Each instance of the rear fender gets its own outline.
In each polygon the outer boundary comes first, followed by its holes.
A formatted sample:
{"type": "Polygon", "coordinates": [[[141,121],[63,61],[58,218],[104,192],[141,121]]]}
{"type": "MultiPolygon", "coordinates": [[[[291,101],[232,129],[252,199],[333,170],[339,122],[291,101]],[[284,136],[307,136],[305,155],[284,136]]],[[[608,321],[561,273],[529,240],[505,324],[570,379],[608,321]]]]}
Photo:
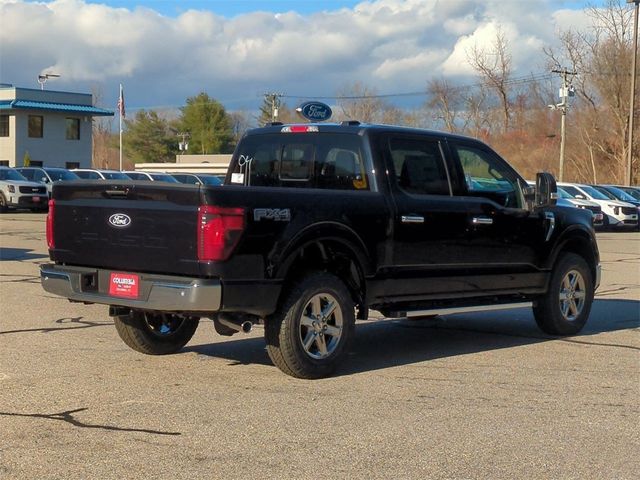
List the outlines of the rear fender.
{"type": "Polygon", "coordinates": [[[279,279],[286,278],[293,263],[306,248],[314,244],[322,244],[328,242],[334,242],[342,246],[348,251],[363,275],[370,275],[373,271],[373,267],[364,243],[354,231],[345,225],[335,222],[324,222],[306,227],[295,236],[282,251],[278,257],[280,261],[276,262],[270,267],[274,273],[273,277],[279,279]]]}

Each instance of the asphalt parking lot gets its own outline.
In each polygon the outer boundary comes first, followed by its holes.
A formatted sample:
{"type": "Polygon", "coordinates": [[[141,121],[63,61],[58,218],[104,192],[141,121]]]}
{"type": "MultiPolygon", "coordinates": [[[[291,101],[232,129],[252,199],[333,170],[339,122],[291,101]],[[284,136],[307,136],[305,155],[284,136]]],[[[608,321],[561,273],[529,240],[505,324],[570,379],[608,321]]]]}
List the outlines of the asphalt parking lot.
{"type": "Polygon", "coordinates": [[[530,309],[450,316],[427,321],[360,321],[348,362],[332,378],[316,381],[295,380],[283,374],[268,361],[260,326],[249,335],[224,338],[216,335],[211,321],[203,320],[192,342],[179,354],[163,357],[144,356],[129,349],[120,340],[104,306],[71,304],[41,290],[37,265],[47,261],[43,214],[13,213],[0,216],[0,479],[218,478],[222,479],[391,478],[501,478],[632,479],[640,469],[640,233],[598,233],[604,278],[586,330],[576,338],[552,339],[536,329],[530,309]]]}

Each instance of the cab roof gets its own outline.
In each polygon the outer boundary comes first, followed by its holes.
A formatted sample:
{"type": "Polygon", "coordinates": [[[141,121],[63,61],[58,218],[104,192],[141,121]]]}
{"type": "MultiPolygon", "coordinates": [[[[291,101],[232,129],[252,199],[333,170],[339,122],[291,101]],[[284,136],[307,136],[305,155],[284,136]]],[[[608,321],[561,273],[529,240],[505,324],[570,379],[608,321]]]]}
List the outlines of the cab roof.
{"type": "Polygon", "coordinates": [[[441,137],[479,141],[471,137],[435,130],[393,125],[361,123],[357,121],[352,120],[339,123],[298,123],[286,124],[278,122],[273,122],[261,127],[250,130],[245,134],[248,136],[265,134],[282,133],[348,133],[352,134],[363,135],[368,132],[387,133],[428,134],[441,137]],[[309,130],[302,130],[306,128],[309,130]]]}

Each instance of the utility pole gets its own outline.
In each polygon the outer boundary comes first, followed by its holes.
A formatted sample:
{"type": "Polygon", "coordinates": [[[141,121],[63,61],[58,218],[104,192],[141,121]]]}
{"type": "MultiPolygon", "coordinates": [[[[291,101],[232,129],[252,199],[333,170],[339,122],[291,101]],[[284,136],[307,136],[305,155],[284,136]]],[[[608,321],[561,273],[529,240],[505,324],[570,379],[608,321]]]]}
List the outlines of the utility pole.
{"type": "Polygon", "coordinates": [[[628,127],[629,128],[628,139],[627,158],[625,172],[625,185],[631,185],[633,180],[632,166],[633,152],[633,139],[635,100],[636,78],[637,60],[638,38],[638,26],[639,8],[640,0],[627,0],[627,3],[634,3],[634,36],[632,56],[631,81],[630,104],[630,109],[628,127]]]}
{"type": "Polygon", "coordinates": [[[560,150],[559,181],[562,182],[563,178],[565,152],[566,130],[566,118],[568,107],[568,99],[570,96],[574,96],[574,91],[569,80],[569,76],[573,76],[577,75],[577,72],[571,72],[566,69],[560,70],[552,70],[552,73],[562,74],[563,82],[560,92],[561,103],[554,105],[548,105],[553,110],[560,110],[561,114],[561,143],[560,150]]]}
{"type": "Polygon", "coordinates": [[[271,107],[271,121],[276,123],[278,116],[278,112],[280,105],[280,97],[284,95],[281,93],[275,93],[265,93],[264,96],[269,103],[271,107]]]}

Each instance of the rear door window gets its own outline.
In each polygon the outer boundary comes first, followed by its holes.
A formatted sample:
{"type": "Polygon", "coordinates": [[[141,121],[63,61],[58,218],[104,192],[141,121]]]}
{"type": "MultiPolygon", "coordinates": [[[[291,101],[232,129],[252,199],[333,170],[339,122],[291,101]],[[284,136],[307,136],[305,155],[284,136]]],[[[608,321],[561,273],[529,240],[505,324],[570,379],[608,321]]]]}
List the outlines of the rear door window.
{"type": "Polygon", "coordinates": [[[388,147],[393,164],[397,185],[406,192],[412,194],[443,195],[451,195],[451,191],[448,173],[442,154],[439,142],[435,140],[399,137],[390,139],[388,147]]]}

